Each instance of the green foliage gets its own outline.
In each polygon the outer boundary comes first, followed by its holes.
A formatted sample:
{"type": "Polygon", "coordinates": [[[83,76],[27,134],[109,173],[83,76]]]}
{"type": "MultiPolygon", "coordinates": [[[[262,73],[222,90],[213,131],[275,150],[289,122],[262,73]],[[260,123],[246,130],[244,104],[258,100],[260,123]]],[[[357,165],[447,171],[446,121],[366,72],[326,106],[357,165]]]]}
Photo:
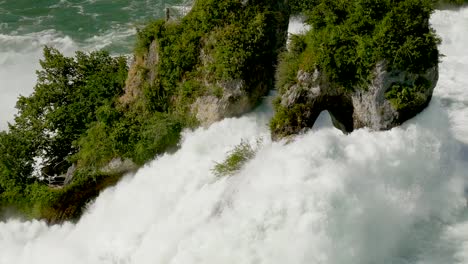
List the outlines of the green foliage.
{"type": "Polygon", "coordinates": [[[117,156],[116,150],[113,147],[113,139],[109,135],[109,127],[105,123],[101,122],[97,122],[89,128],[83,136],[79,139],[78,144],[80,147],[80,151],[74,156],[73,156],[72,160],[78,163],[80,167],[87,168],[99,168],[106,165],[111,159],[117,156]]]}
{"type": "Polygon", "coordinates": [[[319,2],[319,0],[289,0],[289,4],[292,14],[302,14],[310,12],[319,2]]]}
{"type": "Polygon", "coordinates": [[[13,130],[9,132],[0,131],[0,194],[6,191],[14,189],[18,186],[22,186],[30,182],[29,178],[33,170],[33,162],[34,149],[30,147],[32,145],[29,141],[29,137],[13,130]]]}
{"type": "Polygon", "coordinates": [[[393,107],[398,110],[405,109],[410,109],[414,106],[420,105],[421,103],[425,101],[426,95],[425,97],[424,92],[430,84],[429,81],[422,77],[417,79],[416,83],[396,83],[391,86],[389,90],[385,93],[385,97],[389,100],[393,107]]]}
{"type": "Polygon", "coordinates": [[[53,48],[44,47],[44,59],[40,61],[42,69],[37,72],[38,81],[31,96],[27,97],[21,96],[17,102],[18,114],[15,119],[12,132],[17,135],[22,134],[35,150],[37,156],[41,156],[44,160],[44,170],[50,175],[63,172],[68,166],[67,157],[76,153],[78,149],[75,143],[88,128],[89,124],[97,120],[96,112],[101,106],[112,103],[122,93],[127,73],[127,66],[124,57],[112,58],[107,52],[98,51],[87,54],[80,52],[76,52],[76,58],[65,57],[53,48]]]}
{"type": "Polygon", "coordinates": [[[184,120],[173,115],[161,114],[157,114],[152,117],[140,127],[139,138],[134,148],[133,159],[137,164],[142,164],[167,150],[171,147],[173,147],[179,142],[182,129],[185,125],[184,120]]]}
{"type": "MultiPolygon", "coordinates": [[[[385,62],[390,70],[400,70],[415,74],[423,73],[438,64],[439,56],[437,45],[441,42],[429,25],[429,19],[434,7],[432,0],[319,0],[311,1],[292,1],[293,8],[301,8],[301,12],[306,15],[306,21],[312,29],[303,36],[293,36],[289,50],[280,55],[280,60],[277,72],[277,87],[280,97],[292,86],[298,83],[297,76],[298,71],[302,70],[311,73],[317,70],[336,88],[350,91],[366,88],[373,77],[373,71],[378,62],[385,62]]],[[[300,127],[307,127],[300,118],[307,109],[305,105],[297,104],[289,108],[276,104],[276,113],[270,124],[271,129],[276,135],[283,136],[300,131],[300,127]]],[[[395,84],[386,96],[398,110],[421,101],[420,87],[416,84],[395,84]]]]}
{"type": "Polygon", "coordinates": [[[141,55],[141,56],[147,53],[151,43],[158,36],[160,36],[164,26],[164,20],[156,20],[151,22],[150,22],[142,29],[138,29],[137,32],[137,40],[135,46],[135,52],[137,55],[141,55]]]}
{"type": "MultiPolygon", "coordinates": [[[[42,69],[37,71],[38,81],[31,96],[21,96],[17,102],[18,114],[15,118],[15,123],[10,125],[9,132],[0,132],[0,209],[7,208],[22,213],[27,217],[50,219],[52,213],[61,218],[55,214],[69,214],[57,209],[70,210],[73,206],[77,210],[84,202],[71,205],[65,202],[80,195],[84,201],[92,196],[86,196],[86,191],[80,189],[81,194],[74,194],[76,184],[64,189],[55,190],[40,182],[38,176],[47,177],[65,172],[72,161],[85,165],[80,168],[87,176],[91,170],[87,170],[104,163],[115,155],[114,149],[108,147],[110,140],[104,128],[116,122],[122,114],[114,106],[114,102],[122,94],[127,72],[126,60],[122,57],[113,58],[107,52],[99,51],[89,53],[77,52],[75,58],[67,57],[52,48],[44,47],[44,59],[40,61],[42,69]],[[40,165],[37,175],[33,175],[33,165],[40,165]],[[35,157],[42,159],[42,164],[35,164],[35,157]],[[86,141],[84,137],[91,140],[86,141]]],[[[97,195],[96,191],[91,195],[97,195]]]]}
{"type": "MultiPolygon", "coordinates": [[[[424,72],[438,63],[438,53],[437,46],[439,40],[429,25],[429,17],[433,10],[433,6],[430,0],[402,0],[398,1],[382,0],[322,0],[316,2],[312,9],[306,10],[307,21],[313,28],[304,36],[306,45],[299,63],[301,69],[308,70],[317,68],[328,76],[331,81],[348,89],[353,89],[368,81],[371,76],[372,69],[378,61],[384,60],[388,61],[390,69],[404,69],[414,73],[424,72]]],[[[280,84],[290,84],[288,75],[278,80],[280,84]]],[[[285,64],[290,64],[290,60],[283,60],[285,64]]],[[[288,51],[293,54],[298,51],[288,51]]],[[[279,69],[284,68],[280,64],[279,69]]]]}
{"type": "Polygon", "coordinates": [[[390,63],[390,68],[401,69],[405,69],[414,73],[420,73],[438,64],[438,55],[437,44],[439,44],[439,40],[433,31],[429,26],[429,17],[433,10],[432,5],[429,1],[419,0],[414,0],[410,1],[403,1],[397,5],[388,13],[377,27],[374,39],[376,50],[375,58],[380,59],[387,59],[390,63]]]}
{"type": "Polygon", "coordinates": [[[114,185],[122,176],[121,174],[104,174],[85,170],[77,173],[72,183],[66,187],[53,189],[43,184],[37,182],[27,185],[23,188],[11,189],[8,192],[0,193],[0,215],[5,212],[2,210],[8,210],[8,215],[13,215],[17,214],[28,219],[43,219],[50,223],[60,223],[66,220],[77,220],[87,204],[93,200],[99,193],[104,188],[114,185]]]}
{"type": "Polygon", "coordinates": [[[288,48],[289,51],[281,53],[278,60],[279,61],[278,66],[276,72],[276,82],[275,86],[281,93],[285,91],[281,90],[286,87],[289,87],[295,83],[297,74],[300,68],[300,64],[303,53],[306,47],[305,36],[303,35],[292,35],[290,41],[288,48]]]}
{"type": "MultiPolygon", "coordinates": [[[[214,174],[219,177],[228,176],[232,175],[241,169],[243,165],[254,157],[256,153],[256,149],[247,142],[241,139],[241,143],[235,146],[234,149],[229,152],[228,155],[224,161],[220,163],[216,163],[213,169],[214,174]]],[[[258,140],[257,145],[261,142],[258,140]]]]}
{"type": "Polygon", "coordinates": [[[295,104],[289,108],[282,106],[279,101],[275,101],[274,104],[276,111],[274,116],[270,122],[270,129],[273,134],[283,137],[299,131],[303,128],[308,126],[307,121],[302,118],[307,110],[308,112],[308,106],[304,104],[295,104]]]}
{"type": "Polygon", "coordinates": [[[218,95],[217,90],[210,87],[213,83],[241,78],[247,82],[246,87],[255,87],[256,76],[251,76],[258,66],[273,68],[276,61],[276,56],[280,47],[276,47],[277,30],[269,26],[278,21],[286,21],[288,18],[278,11],[278,3],[264,0],[251,1],[246,7],[240,0],[211,0],[203,1],[199,0],[195,2],[191,12],[179,22],[165,22],[160,20],[149,23],[145,28],[139,30],[136,48],[136,53],[142,56],[147,53],[152,42],[156,43],[158,50],[158,57],[159,61],[154,70],[157,74],[155,83],[148,83],[147,89],[148,102],[157,102],[155,109],[160,111],[166,107],[170,112],[172,103],[166,100],[160,108],[161,98],[173,98],[186,95],[181,89],[187,88],[182,84],[189,80],[200,80],[195,88],[199,89],[198,94],[214,92],[214,95],[218,95]]]}
{"type": "Polygon", "coordinates": [[[116,157],[129,158],[139,165],[141,165],[170,148],[176,146],[179,140],[183,128],[189,126],[189,122],[185,117],[174,114],[163,113],[157,112],[150,115],[143,113],[127,112],[112,123],[95,122],[82,137],[79,141],[80,150],[72,159],[78,163],[79,167],[97,170],[103,167],[111,160],[116,157]]]}

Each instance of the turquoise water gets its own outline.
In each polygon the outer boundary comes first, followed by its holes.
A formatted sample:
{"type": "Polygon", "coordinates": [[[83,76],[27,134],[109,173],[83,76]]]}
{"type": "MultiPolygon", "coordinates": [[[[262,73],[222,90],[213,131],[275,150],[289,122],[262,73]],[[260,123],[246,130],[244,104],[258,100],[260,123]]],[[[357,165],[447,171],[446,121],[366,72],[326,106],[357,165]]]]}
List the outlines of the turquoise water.
{"type": "Polygon", "coordinates": [[[39,61],[42,56],[42,48],[46,45],[55,47],[65,54],[71,56],[78,50],[89,51],[99,49],[106,49],[114,55],[126,55],[131,54],[135,39],[136,28],[141,27],[149,20],[163,17],[165,8],[176,9],[190,2],[185,0],[55,0],[0,0],[0,130],[7,129],[7,122],[11,122],[16,111],[14,107],[19,95],[27,95],[31,93],[36,81],[35,72],[39,67],[39,61]]]}
{"type": "Polygon", "coordinates": [[[133,35],[135,27],[140,26],[150,19],[163,17],[165,7],[183,4],[184,0],[76,0],[41,0],[37,1],[25,0],[14,1],[4,0],[0,2],[0,34],[15,36],[53,30],[59,35],[69,37],[74,41],[85,46],[97,39],[107,36],[112,39],[112,43],[108,43],[105,47],[110,50],[117,53],[125,53],[130,51],[133,41],[133,35]]]}

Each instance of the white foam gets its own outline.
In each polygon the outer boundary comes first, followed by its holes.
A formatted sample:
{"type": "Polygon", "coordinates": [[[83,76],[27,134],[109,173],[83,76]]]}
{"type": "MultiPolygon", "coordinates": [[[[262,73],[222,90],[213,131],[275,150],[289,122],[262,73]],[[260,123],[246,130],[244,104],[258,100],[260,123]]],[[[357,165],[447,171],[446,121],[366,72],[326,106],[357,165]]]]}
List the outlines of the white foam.
{"type": "Polygon", "coordinates": [[[122,27],[122,25],[119,25],[118,28],[108,31],[100,35],[95,35],[85,41],[84,50],[95,50],[104,49],[112,45],[116,45],[121,44],[119,45],[123,46],[128,43],[127,39],[135,35],[137,30],[130,25],[126,25],[126,27],[122,27]]]}
{"type": "Polygon", "coordinates": [[[310,26],[304,23],[305,18],[303,17],[297,16],[299,17],[294,17],[290,19],[289,24],[288,32],[291,34],[303,34],[310,30],[310,26]]]}
{"type": "Polygon", "coordinates": [[[468,53],[466,50],[468,30],[468,8],[465,8],[460,11],[452,11],[436,12],[433,16],[433,21],[437,21],[438,34],[442,37],[443,43],[440,49],[444,57],[441,58],[439,86],[444,89],[435,89],[435,95],[442,98],[443,102],[449,110],[450,119],[453,123],[452,128],[458,139],[468,144],[468,79],[466,74],[468,73],[468,53]]]}

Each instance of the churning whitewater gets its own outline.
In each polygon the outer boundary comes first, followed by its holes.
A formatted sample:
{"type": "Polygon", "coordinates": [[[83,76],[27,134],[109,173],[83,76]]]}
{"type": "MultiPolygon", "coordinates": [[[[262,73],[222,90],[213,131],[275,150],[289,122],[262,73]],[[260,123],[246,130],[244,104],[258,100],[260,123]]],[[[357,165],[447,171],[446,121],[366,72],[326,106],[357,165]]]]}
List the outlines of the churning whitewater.
{"type": "Polygon", "coordinates": [[[468,55],[468,7],[459,11],[439,11],[434,14],[431,22],[443,40],[441,50],[444,55],[440,68],[440,80],[429,108],[401,127],[384,132],[372,132],[362,128],[346,136],[329,125],[322,125],[288,142],[270,142],[267,123],[271,115],[271,107],[266,103],[254,113],[237,119],[227,119],[208,128],[185,132],[181,147],[176,153],[159,157],[133,175],[129,175],[116,186],[102,193],[78,223],[51,227],[39,221],[25,222],[13,219],[0,224],[0,264],[107,263],[178,263],[182,264],[199,263],[256,263],[273,264],[296,263],[321,264],[426,263],[435,264],[468,263],[468,213],[465,196],[468,156],[468,55]],[[243,139],[253,142],[260,138],[264,140],[255,158],[246,164],[243,169],[231,177],[217,178],[212,171],[213,166],[224,159],[226,153],[243,139]]]}

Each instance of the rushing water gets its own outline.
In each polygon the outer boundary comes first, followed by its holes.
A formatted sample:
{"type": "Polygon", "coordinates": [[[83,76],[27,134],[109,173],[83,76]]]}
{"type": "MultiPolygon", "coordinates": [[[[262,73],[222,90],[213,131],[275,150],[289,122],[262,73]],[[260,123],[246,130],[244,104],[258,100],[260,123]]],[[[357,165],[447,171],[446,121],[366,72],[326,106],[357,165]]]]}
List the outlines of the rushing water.
{"type": "Polygon", "coordinates": [[[7,122],[12,120],[15,111],[14,107],[17,98],[20,94],[27,95],[31,93],[36,80],[35,70],[39,68],[39,60],[42,54],[42,46],[47,45],[55,47],[70,57],[77,50],[87,50],[104,49],[108,50],[113,54],[129,54],[133,45],[136,29],[150,19],[163,17],[164,8],[191,2],[187,0],[0,0],[0,130],[5,129],[7,122]]]}
{"type": "MultiPolygon", "coordinates": [[[[465,196],[468,165],[468,49],[468,8],[458,11],[437,11],[430,20],[443,40],[441,50],[445,55],[440,66],[440,79],[430,106],[422,113],[401,127],[384,132],[372,132],[362,128],[346,136],[331,127],[324,116],[322,125],[290,142],[271,142],[266,124],[271,115],[271,107],[266,103],[254,113],[237,119],[227,119],[208,128],[185,133],[180,150],[173,154],[159,157],[133,175],[129,175],[116,186],[102,193],[78,223],[50,226],[38,221],[24,222],[13,219],[0,224],[0,264],[107,263],[182,263],[232,263],[273,264],[277,263],[340,264],[408,263],[435,264],[468,263],[468,213],[465,196]],[[229,150],[243,139],[254,142],[261,137],[263,142],[256,156],[238,173],[232,177],[216,178],[211,171],[216,161],[221,161],[229,150]]],[[[8,76],[23,76],[15,69],[7,69],[8,76]]],[[[64,37],[57,42],[66,46],[70,38],[64,37]]]]}

